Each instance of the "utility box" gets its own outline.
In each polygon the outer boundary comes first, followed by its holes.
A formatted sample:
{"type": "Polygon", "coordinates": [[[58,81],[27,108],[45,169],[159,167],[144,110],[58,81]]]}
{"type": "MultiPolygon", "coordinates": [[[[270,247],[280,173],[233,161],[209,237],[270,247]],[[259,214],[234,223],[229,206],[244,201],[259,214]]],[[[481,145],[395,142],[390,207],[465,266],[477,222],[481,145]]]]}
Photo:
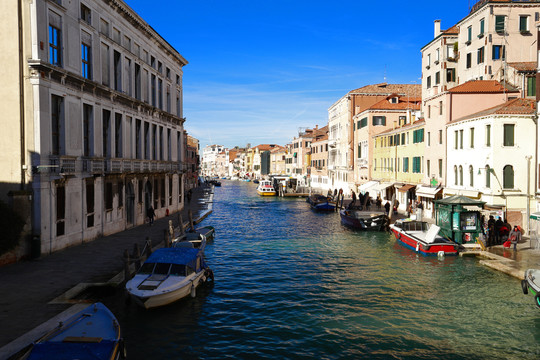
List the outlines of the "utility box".
{"type": "Polygon", "coordinates": [[[435,201],[436,210],[437,212],[436,223],[441,229],[439,234],[457,243],[462,244],[469,242],[474,242],[482,231],[481,216],[480,211],[486,203],[460,195],[455,195],[447,198],[435,201]],[[478,207],[478,210],[472,210],[465,207],[478,207]]]}

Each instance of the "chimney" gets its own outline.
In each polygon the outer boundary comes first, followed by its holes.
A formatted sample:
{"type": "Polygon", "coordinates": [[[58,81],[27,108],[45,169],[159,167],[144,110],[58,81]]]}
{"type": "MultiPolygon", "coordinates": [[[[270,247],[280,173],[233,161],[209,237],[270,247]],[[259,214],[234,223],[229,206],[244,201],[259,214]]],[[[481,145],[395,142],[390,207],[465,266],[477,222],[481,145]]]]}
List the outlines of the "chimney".
{"type": "Polygon", "coordinates": [[[441,32],[441,28],[440,26],[441,20],[435,20],[434,23],[434,36],[435,38],[439,36],[441,32]]]}

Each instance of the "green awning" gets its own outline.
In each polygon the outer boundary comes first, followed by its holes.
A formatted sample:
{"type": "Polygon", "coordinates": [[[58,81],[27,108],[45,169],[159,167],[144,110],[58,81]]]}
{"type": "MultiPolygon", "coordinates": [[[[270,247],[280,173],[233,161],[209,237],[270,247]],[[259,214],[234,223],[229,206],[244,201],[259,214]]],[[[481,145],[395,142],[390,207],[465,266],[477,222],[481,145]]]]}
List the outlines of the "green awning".
{"type": "Polygon", "coordinates": [[[540,220],[540,212],[537,212],[530,214],[530,219],[539,220],[540,220]]]}

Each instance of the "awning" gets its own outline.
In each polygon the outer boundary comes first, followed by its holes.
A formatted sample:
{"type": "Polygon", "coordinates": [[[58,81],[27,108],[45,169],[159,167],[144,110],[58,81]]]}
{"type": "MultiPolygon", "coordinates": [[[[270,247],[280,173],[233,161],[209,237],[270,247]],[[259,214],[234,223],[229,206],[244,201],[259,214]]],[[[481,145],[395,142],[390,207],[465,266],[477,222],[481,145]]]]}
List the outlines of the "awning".
{"type": "Polygon", "coordinates": [[[438,187],[417,186],[416,191],[416,195],[419,196],[426,198],[435,198],[436,194],[443,190],[441,189],[443,188],[439,187],[438,187]]]}
{"type": "Polygon", "coordinates": [[[416,187],[416,185],[408,184],[406,184],[404,185],[397,190],[400,192],[406,192],[410,190],[412,188],[416,187]]]}
{"type": "Polygon", "coordinates": [[[449,188],[445,188],[443,193],[446,198],[446,196],[461,195],[466,196],[470,198],[476,199],[480,199],[481,195],[479,191],[470,190],[458,189],[449,188]]]}
{"type": "Polygon", "coordinates": [[[539,220],[540,220],[540,212],[537,212],[530,214],[530,219],[539,220]]]}
{"type": "Polygon", "coordinates": [[[373,190],[379,192],[381,192],[385,190],[389,187],[393,185],[393,183],[381,183],[377,185],[372,187],[373,190]]]}
{"type": "Polygon", "coordinates": [[[379,184],[379,182],[377,181],[369,181],[363,184],[358,187],[359,192],[364,192],[373,187],[379,184]]]}

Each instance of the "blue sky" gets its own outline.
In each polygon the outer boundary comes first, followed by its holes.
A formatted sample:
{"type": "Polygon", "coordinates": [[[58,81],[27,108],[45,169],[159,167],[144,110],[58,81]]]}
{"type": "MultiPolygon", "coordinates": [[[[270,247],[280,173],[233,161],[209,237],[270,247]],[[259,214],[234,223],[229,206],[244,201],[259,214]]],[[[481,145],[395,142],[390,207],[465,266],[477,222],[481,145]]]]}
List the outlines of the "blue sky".
{"type": "Polygon", "coordinates": [[[184,67],[184,103],[185,129],[200,141],[201,149],[207,144],[220,144],[229,147],[273,143],[284,145],[297,135],[299,128],[327,125],[328,108],[349,91],[363,86],[386,81],[390,83],[420,84],[421,70],[421,48],[434,38],[434,19],[440,19],[442,30],[451,27],[468,14],[469,4],[476,0],[406,1],[382,1],[228,0],[156,0],[124,0],[135,11],[188,60],[189,64],[184,67]]]}

